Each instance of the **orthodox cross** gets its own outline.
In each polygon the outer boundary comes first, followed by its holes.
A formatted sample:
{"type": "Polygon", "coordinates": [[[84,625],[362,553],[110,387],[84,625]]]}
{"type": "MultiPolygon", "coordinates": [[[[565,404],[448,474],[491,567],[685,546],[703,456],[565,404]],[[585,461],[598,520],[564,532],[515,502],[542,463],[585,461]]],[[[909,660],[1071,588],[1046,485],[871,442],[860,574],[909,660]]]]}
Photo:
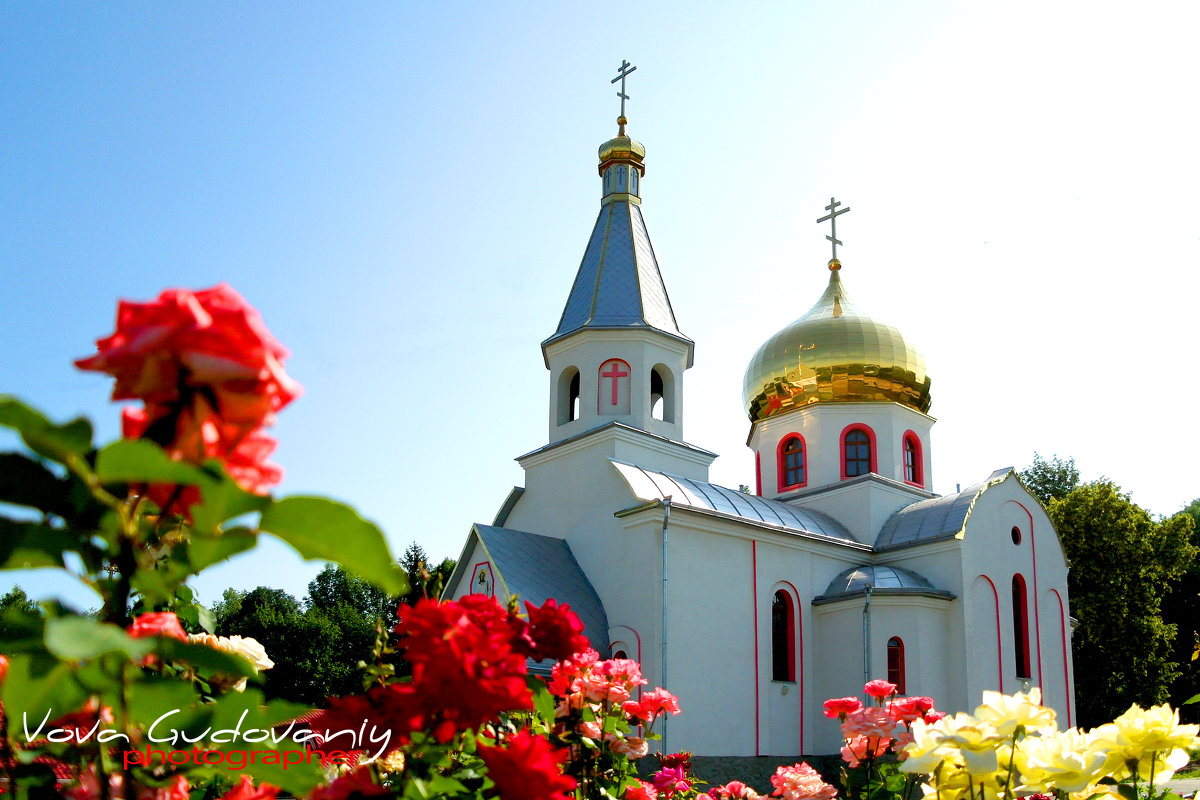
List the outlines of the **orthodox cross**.
{"type": "Polygon", "coordinates": [[[627,377],[630,373],[621,371],[619,365],[619,361],[612,361],[609,372],[602,372],[601,377],[611,379],[611,401],[612,405],[617,405],[618,401],[618,382],[620,378],[627,377]]]}
{"type": "Polygon", "coordinates": [[[620,116],[625,117],[625,101],[629,99],[628,95],[625,93],[626,85],[625,80],[627,76],[638,68],[631,65],[628,61],[623,59],[622,65],[621,65],[617,76],[609,82],[615,84],[619,79],[621,82],[621,87],[617,94],[621,99],[621,107],[620,116]]]}
{"type": "Polygon", "coordinates": [[[832,254],[833,260],[837,259],[836,249],[838,245],[843,243],[836,236],[836,217],[850,211],[848,206],[837,211],[837,207],[841,205],[840,201],[837,201],[831,196],[831,203],[824,208],[830,213],[818,219],[817,222],[820,223],[827,221],[831,221],[831,235],[827,235],[825,238],[832,242],[832,254]]]}

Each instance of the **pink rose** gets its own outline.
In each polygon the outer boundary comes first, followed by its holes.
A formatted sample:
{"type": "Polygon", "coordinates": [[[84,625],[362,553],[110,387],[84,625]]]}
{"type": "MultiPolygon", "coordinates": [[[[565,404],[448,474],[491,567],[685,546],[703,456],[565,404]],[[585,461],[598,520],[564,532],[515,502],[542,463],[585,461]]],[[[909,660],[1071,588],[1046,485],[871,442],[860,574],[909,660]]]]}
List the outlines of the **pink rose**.
{"type": "Polygon", "coordinates": [[[849,767],[853,768],[858,767],[860,762],[869,759],[879,757],[889,750],[890,738],[870,738],[860,735],[848,741],[841,749],[842,758],[846,761],[849,767]]]}
{"type": "Polygon", "coordinates": [[[776,791],[772,794],[786,800],[832,800],[837,794],[836,788],[824,782],[819,773],[806,763],[801,763],[788,767],[780,766],[770,780],[776,791]]]}
{"type": "Polygon", "coordinates": [[[934,724],[947,716],[947,712],[931,710],[924,714],[923,721],[927,724],[934,724]]]}
{"type": "Polygon", "coordinates": [[[610,734],[608,738],[609,749],[618,754],[623,755],[632,760],[640,759],[648,754],[648,743],[646,739],[638,737],[629,737],[623,738],[619,736],[610,734]]]}
{"type": "Polygon", "coordinates": [[[842,723],[843,739],[852,739],[858,736],[889,740],[898,723],[884,710],[873,706],[848,715],[842,723]]]}
{"type": "Polygon", "coordinates": [[[897,689],[896,685],[880,679],[869,681],[864,687],[864,692],[870,696],[879,699],[884,699],[896,693],[897,689]]]}
{"type": "Polygon", "coordinates": [[[847,715],[858,711],[863,708],[862,704],[856,697],[846,697],[842,698],[836,698],[827,700],[824,704],[824,715],[829,718],[841,718],[847,715]]]}
{"type": "Polygon", "coordinates": [[[637,784],[626,788],[625,800],[657,800],[658,796],[658,792],[653,785],[640,779],[637,784]]]}
{"type": "Polygon", "coordinates": [[[668,798],[679,792],[688,792],[691,788],[691,784],[687,779],[684,768],[676,766],[669,766],[661,769],[654,775],[652,780],[655,787],[659,793],[664,795],[668,798]]]}

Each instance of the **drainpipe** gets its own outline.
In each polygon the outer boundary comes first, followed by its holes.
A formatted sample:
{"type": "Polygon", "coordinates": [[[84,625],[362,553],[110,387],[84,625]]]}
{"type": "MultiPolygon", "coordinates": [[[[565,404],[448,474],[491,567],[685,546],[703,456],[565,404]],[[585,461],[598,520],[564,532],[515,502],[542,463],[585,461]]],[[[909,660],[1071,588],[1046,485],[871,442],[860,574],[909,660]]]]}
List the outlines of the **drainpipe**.
{"type": "Polygon", "coordinates": [[[870,659],[870,607],[873,587],[868,585],[865,590],[865,601],[863,611],[863,639],[864,653],[863,657],[864,675],[864,684],[871,680],[870,659]]]}
{"type": "MultiPolygon", "coordinates": [[[[662,545],[662,607],[661,630],[661,685],[665,688],[669,687],[667,670],[668,662],[668,549],[669,535],[668,531],[672,497],[668,496],[663,500],[662,545]]],[[[668,753],[667,744],[667,714],[661,716],[662,727],[660,751],[664,754],[668,753]]]]}

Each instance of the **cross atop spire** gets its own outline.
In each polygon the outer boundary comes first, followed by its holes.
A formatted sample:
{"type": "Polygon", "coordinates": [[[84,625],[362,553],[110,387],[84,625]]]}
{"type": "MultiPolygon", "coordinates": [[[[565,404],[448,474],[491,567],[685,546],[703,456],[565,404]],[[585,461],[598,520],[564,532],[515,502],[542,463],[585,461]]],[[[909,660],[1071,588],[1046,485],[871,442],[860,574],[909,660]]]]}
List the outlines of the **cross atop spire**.
{"type": "MultiPolygon", "coordinates": [[[[629,99],[628,95],[625,93],[626,87],[626,77],[638,68],[631,65],[628,61],[623,59],[621,66],[619,68],[618,75],[609,82],[615,84],[619,79],[621,82],[621,87],[617,94],[621,99],[621,104],[620,117],[622,121],[625,117],[625,101],[629,99]]],[[[624,123],[619,121],[623,128],[624,123]]]]}
{"type": "Polygon", "coordinates": [[[842,204],[831,196],[831,203],[824,208],[830,213],[818,219],[816,223],[821,223],[827,221],[831,221],[831,234],[824,237],[832,243],[832,258],[829,265],[831,269],[836,269],[840,268],[840,263],[837,258],[837,246],[842,243],[836,236],[836,217],[850,211],[849,207],[837,209],[842,204]]]}

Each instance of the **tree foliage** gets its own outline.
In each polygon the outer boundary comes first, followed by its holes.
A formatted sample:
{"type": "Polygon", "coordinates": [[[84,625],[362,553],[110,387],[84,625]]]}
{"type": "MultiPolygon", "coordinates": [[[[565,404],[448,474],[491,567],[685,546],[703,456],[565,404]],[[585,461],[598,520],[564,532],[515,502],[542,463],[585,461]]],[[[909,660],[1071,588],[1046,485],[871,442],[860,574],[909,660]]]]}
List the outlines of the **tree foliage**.
{"type": "MultiPolygon", "coordinates": [[[[1145,707],[1167,701],[1171,683],[1179,673],[1172,648],[1176,628],[1159,617],[1164,587],[1181,576],[1197,556],[1190,540],[1193,528],[1191,517],[1183,515],[1156,521],[1109,480],[1087,483],[1060,497],[1049,494],[1047,510],[1058,531],[1070,564],[1069,585],[1072,614],[1080,621],[1073,642],[1078,718],[1082,726],[1097,725],[1121,713],[1135,702],[1145,707]]],[[[1074,463],[1056,460],[1059,476],[1074,463]]]]}
{"type": "Polygon", "coordinates": [[[1033,462],[1026,469],[1019,472],[1019,477],[1026,488],[1046,506],[1054,499],[1064,498],[1078,487],[1080,475],[1073,458],[1065,460],[1055,455],[1048,461],[1035,451],[1033,462]]]}
{"type": "MultiPolygon", "coordinates": [[[[1194,555],[1184,572],[1163,599],[1162,614],[1164,621],[1177,626],[1173,657],[1179,664],[1181,673],[1171,688],[1172,705],[1179,706],[1187,700],[1200,693],[1200,660],[1197,656],[1200,651],[1200,556],[1194,555]]],[[[1195,499],[1179,513],[1193,522],[1190,544],[1200,553],[1200,499],[1195,499]]],[[[1195,722],[1200,714],[1200,707],[1181,707],[1181,714],[1190,715],[1188,721],[1195,722]]]]}
{"type": "Polygon", "coordinates": [[[30,598],[20,586],[13,586],[0,600],[0,639],[16,638],[25,627],[21,620],[36,617],[43,617],[44,613],[39,605],[30,598]]]}
{"type": "Polygon", "coordinates": [[[431,571],[425,565],[428,556],[414,541],[400,560],[400,567],[411,576],[410,590],[401,596],[391,596],[364,579],[330,563],[308,584],[306,597],[298,599],[283,590],[259,587],[247,593],[228,588],[212,609],[218,634],[250,636],[261,642],[276,666],[265,675],[267,696],[321,706],[328,697],[361,692],[360,661],[371,662],[379,632],[390,632],[398,622],[397,609],[400,601],[414,602],[424,594],[424,588],[435,581],[439,588],[453,570],[455,562],[448,558],[431,571]]]}

